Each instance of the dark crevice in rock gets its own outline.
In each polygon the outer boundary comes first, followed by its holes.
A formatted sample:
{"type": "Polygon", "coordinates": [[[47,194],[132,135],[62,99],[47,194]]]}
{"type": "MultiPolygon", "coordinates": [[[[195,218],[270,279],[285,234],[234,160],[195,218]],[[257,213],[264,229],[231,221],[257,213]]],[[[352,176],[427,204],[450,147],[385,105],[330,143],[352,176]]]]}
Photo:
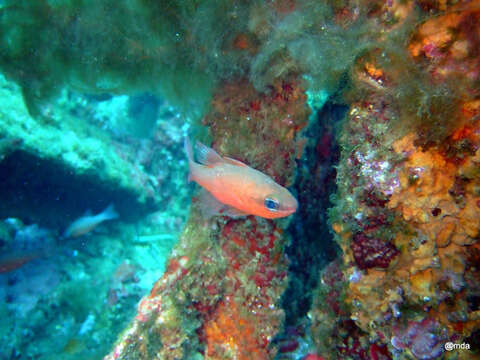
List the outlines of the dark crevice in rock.
{"type": "Polygon", "coordinates": [[[334,166],[339,162],[339,148],[336,142],[336,135],[340,120],[344,117],[347,107],[328,103],[315,114],[316,118],[305,132],[304,136],[309,139],[303,155],[298,161],[297,179],[294,187],[297,191],[299,207],[288,229],[292,241],[286,252],[290,261],[289,274],[289,285],[283,297],[283,308],[286,314],[286,327],[296,325],[300,319],[304,318],[311,307],[312,291],[316,286],[320,270],[329,262],[338,256],[339,251],[328,225],[327,211],[332,205],[330,201],[330,195],[336,192],[336,170],[334,166]]]}
{"type": "Polygon", "coordinates": [[[114,184],[103,183],[95,174],[78,174],[73,169],[66,167],[63,163],[42,158],[28,152],[17,150],[5,158],[0,164],[0,218],[13,217],[20,217],[25,223],[37,223],[52,229],[63,229],[75,219],[83,214],[88,209],[95,213],[103,210],[109,203],[113,203],[122,220],[127,221],[136,221],[154,208],[152,203],[141,203],[133,192],[114,184]]]}

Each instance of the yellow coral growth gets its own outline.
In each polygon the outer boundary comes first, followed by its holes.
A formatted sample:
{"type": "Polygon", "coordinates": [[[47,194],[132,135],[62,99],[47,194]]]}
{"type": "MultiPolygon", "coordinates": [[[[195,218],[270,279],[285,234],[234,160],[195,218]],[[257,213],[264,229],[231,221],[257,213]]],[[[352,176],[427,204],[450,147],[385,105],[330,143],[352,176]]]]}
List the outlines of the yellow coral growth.
{"type": "Polygon", "coordinates": [[[421,272],[419,272],[414,275],[410,276],[410,283],[412,288],[411,290],[418,296],[424,299],[428,298],[429,299],[433,298],[434,294],[433,271],[431,268],[429,268],[421,272]]]}
{"type": "MultiPolygon", "coordinates": [[[[415,145],[416,136],[410,133],[393,144],[394,151],[404,156],[404,160],[398,171],[399,184],[386,206],[395,212],[397,218],[394,222],[403,223],[409,230],[396,232],[393,242],[400,251],[396,264],[384,271],[370,269],[354,282],[349,283],[347,300],[352,306],[352,319],[364,330],[374,336],[385,313],[392,311],[395,305],[408,301],[410,305],[422,305],[429,303],[448,308],[450,312],[462,311],[465,305],[461,301],[446,305],[439,295],[442,291],[453,294],[460,295],[464,285],[464,279],[467,270],[466,259],[474,243],[477,247],[480,230],[480,175],[477,168],[480,163],[480,149],[474,155],[464,157],[461,161],[451,161],[442,149],[433,147],[425,150],[415,145]]],[[[479,325],[474,313],[469,314],[468,322],[460,322],[431,313],[430,315],[444,325],[452,333],[462,333],[466,336],[479,325]],[[454,330],[461,327],[462,332],[454,330]]],[[[461,128],[454,132],[457,142],[467,137],[471,143],[480,148],[479,121],[471,126],[473,130],[461,128]]],[[[341,223],[333,223],[333,228],[342,239],[346,234],[341,223]]],[[[346,263],[354,263],[345,244],[344,250],[346,263]]],[[[345,275],[348,278],[354,275],[355,268],[348,268],[345,275]]]]}
{"type": "MultiPolygon", "coordinates": [[[[435,147],[425,151],[414,146],[415,135],[411,134],[394,143],[394,149],[397,153],[406,154],[407,159],[402,170],[399,174],[400,186],[392,196],[387,206],[401,214],[404,220],[412,224],[428,239],[435,241],[438,246],[447,246],[451,240],[458,245],[472,244],[478,236],[480,229],[480,223],[476,219],[480,219],[479,194],[477,189],[480,185],[480,177],[464,180],[465,184],[460,191],[462,196],[461,201],[454,195],[459,178],[464,178],[464,174],[472,171],[470,167],[476,165],[470,161],[461,166],[450,162],[435,147]]],[[[432,252],[423,254],[419,257],[432,256],[432,252]]]]}
{"type": "Polygon", "coordinates": [[[230,302],[227,298],[227,302],[221,302],[217,308],[213,316],[205,325],[205,332],[207,347],[207,353],[205,359],[213,359],[224,360],[228,359],[243,360],[260,360],[269,358],[266,350],[258,341],[255,330],[255,323],[241,315],[241,306],[237,305],[234,301],[230,302]]]}
{"type": "MultiPolygon", "coordinates": [[[[478,36],[480,32],[480,1],[462,2],[437,1],[437,9],[450,11],[428,19],[417,27],[408,49],[415,62],[415,66],[425,78],[419,80],[418,93],[408,87],[416,80],[410,77],[408,86],[403,86],[394,66],[380,67],[382,63],[365,58],[353,74],[356,87],[367,88],[380,97],[389,92],[400,94],[398,103],[390,109],[394,114],[414,99],[421,98],[423,89],[431,90],[432,106],[419,111],[417,106],[412,107],[413,111],[399,112],[402,120],[413,118],[419,126],[414,131],[402,122],[402,131],[385,134],[376,131],[384,116],[393,119],[389,112],[366,112],[367,107],[374,110],[376,103],[366,96],[364,104],[351,105],[350,120],[347,134],[354,134],[353,129],[361,132],[365,138],[354,150],[366,143],[371,145],[369,164],[383,160],[378,143],[388,144],[380,147],[393,159],[389,175],[396,176],[392,195],[386,198],[386,204],[371,201],[371,194],[365,195],[359,189],[366,183],[382,192],[383,188],[361,171],[353,174],[352,189],[345,187],[342,199],[351,199],[341,204],[352,213],[331,224],[344,253],[345,276],[349,281],[345,299],[351,306],[352,320],[373,339],[380,333],[388,340],[395,331],[395,324],[405,321],[421,321],[428,318],[435,321],[452,336],[469,337],[480,325],[480,312],[470,299],[478,294],[480,279],[477,271],[480,260],[480,125],[480,102],[478,88],[478,36]],[[384,270],[368,268],[360,272],[350,249],[356,235],[368,237],[392,242],[400,252],[384,270]],[[433,101],[437,94],[432,84],[445,87],[448,98],[441,102],[433,101]],[[442,141],[432,140],[440,133],[442,141]],[[356,116],[364,111],[365,117],[356,116]],[[371,140],[380,137],[379,143],[371,140]]],[[[346,167],[358,160],[349,155],[346,167]]]]}
{"type": "Polygon", "coordinates": [[[349,282],[349,296],[347,300],[352,306],[352,317],[361,328],[365,330],[374,327],[372,320],[377,318],[378,314],[382,314],[389,310],[389,306],[392,302],[396,302],[400,300],[399,294],[392,289],[385,292],[383,290],[390,280],[384,271],[370,269],[358,282],[349,282]],[[356,308],[360,309],[363,311],[356,311],[356,308]]]}
{"type": "Polygon", "coordinates": [[[416,57],[420,55],[424,48],[430,45],[434,45],[440,48],[445,46],[452,41],[453,33],[449,30],[457,26],[463,14],[457,13],[451,13],[444,16],[431,19],[421,26],[419,27],[418,34],[418,40],[411,43],[409,49],[412,55],[416,57]]]}
{"type": "Polygon", "coordinates": [[[478,37],[480,13],[479,8],[480,4],[480,0],[476,0],[466,3],[462,2],[456,6],[454,6],[446,13],[440,16],[431,18],[417,28],[418,30],[409,46],[409,50],[413,57],[419,58],[423,56],[431,60],[435,60],[435,73],[441,77],[456,74],[461,74],[467,78],[474,79],[478,77],[477,71],[478,67],[476,50],[478,47],[478,40],[474,40],[478,37]]]}

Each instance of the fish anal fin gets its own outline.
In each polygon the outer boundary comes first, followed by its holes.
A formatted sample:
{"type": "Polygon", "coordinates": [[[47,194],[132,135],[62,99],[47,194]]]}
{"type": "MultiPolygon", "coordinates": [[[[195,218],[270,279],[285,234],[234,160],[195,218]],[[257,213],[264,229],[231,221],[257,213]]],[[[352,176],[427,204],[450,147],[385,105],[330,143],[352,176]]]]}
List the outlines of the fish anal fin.
{"type": "Polygon", "coordinates": [[[238,160],[228,157],[223,157],[224,161],[232,165],[244,167],[249,167],[246,164],[238,160]]]}

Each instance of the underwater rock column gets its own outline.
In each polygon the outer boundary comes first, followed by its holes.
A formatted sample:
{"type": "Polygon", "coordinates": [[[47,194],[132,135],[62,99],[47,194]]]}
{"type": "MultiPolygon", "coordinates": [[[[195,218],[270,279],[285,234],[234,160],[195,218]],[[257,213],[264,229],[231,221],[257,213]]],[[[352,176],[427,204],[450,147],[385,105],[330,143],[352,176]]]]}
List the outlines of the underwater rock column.
{"type": "Polygon", "coordinates": [[[322,276],[324,280],[316,294],[316,304],[310,313],[313,319],[312,332],[321,355],[330,358],[327,351],[357,358],[395,359],[471,359],[478,356],[480,275],[478,266],[480,259],[480,106],[480,52],[480,13],[475,2],[449,6],[443,1],[436,5],[417,2],[417,6],[426,11],[411,33],[406,49],[379,48],[359,58],[353,71],[352,103],[340,139],[342,154],[338,169],[336,205],[331,214],[332,227],[344,254],[341,277],[332,277],[339,265],[329,267],[322,276]],[[444,343],[469,343],[472,349],[445,352],[444,343]],[[331,334],[344,332],[334,343],[331,334]],[[343,295],[340,301],[330,295],[335,292],[343,295]],[[436,14],[429,19],[427,12],[436,14]]]}
{"type": "MultiPolygon", "coordinates": [[[[239,219],[220,217],[212,219],[204,219],[194,204],[189,220],[178,244],[172,254],[166,273],[158,280],[150,294],[140,302],[136,317],[122,335],[112,351],[105,359],[180,359],[184,358],[227,359],[273,359],[277,349],[271,342],[282,326],[284,313],[280,306],[280,298],[286,286],[288,266],[284,251],[287,239],[283,232],[288,223],[288,219],[273,221],[251,216],[239,219]]],[[[293,181],[296,149],[295,134],[307,124],[308,114],[304,90],[293,76],[276,82],[267,93],[260,93],[246,80],[221,84],[213,99],[211,110],[203,120],[204,125],[208,126],[213,140],[212,146],[220,153],[242,161],[268,174],[278,183],[288,186],[293,181]]]]}

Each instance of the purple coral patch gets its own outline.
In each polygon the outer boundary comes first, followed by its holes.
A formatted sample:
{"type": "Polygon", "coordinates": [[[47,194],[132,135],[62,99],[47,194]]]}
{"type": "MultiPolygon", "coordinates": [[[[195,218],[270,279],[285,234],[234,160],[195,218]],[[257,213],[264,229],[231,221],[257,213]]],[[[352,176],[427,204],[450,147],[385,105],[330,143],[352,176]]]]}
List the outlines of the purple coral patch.
{"type": "Polygon", "coordinates": [[[443,344],[447,338],[446,329],[439,329],[439,325],[436,321],[426,318],[421,321],[409,321],[407,325],[402,327],[396,326],[393,327],[394,336],[391,340],[392,345],[397,349],[402,350],[408,347],[410,350],[417,359],[428,360],[439,357],[443,352],[443,344]]]}
{"type": "Polygon", "coordinates": [[[354,235],[351,247],[356,264],[360,269],[379,268],[387,268],[394,257],[395,257],[399,254],[399,250],[390,242],[386,242],[378,238],[372,237],[368,237],[363,233],[358,233],[354,235]]]}

